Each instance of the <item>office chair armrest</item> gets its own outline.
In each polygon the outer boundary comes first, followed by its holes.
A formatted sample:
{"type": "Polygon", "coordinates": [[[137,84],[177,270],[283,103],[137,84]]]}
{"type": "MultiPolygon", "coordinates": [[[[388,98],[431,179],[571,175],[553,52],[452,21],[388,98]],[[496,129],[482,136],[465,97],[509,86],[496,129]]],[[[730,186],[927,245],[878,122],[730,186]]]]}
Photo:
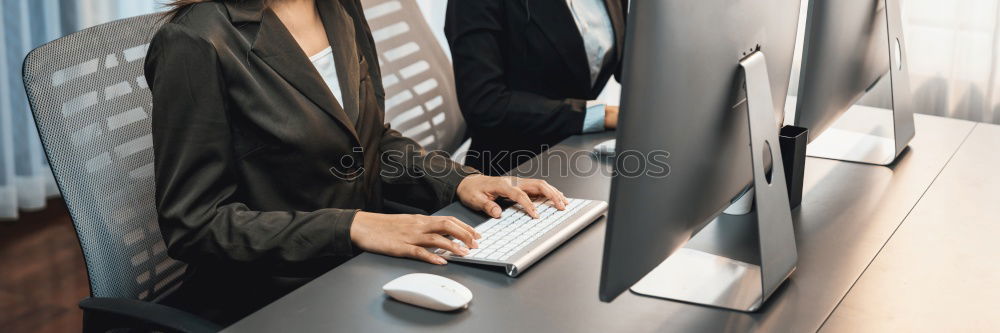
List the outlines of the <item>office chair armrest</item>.
{"type": "Polygon", "coordinates": [[[113,329],[126,328],[153,330],[168,332],[198,332],[217,332],[222,329],[215,324],[186,312],[170,307],[154,303],[124,298],[105,298],[91,297],[83,300],[79,303],[80,308],[84,310],[84,332],[105,332],[113,329]]]}

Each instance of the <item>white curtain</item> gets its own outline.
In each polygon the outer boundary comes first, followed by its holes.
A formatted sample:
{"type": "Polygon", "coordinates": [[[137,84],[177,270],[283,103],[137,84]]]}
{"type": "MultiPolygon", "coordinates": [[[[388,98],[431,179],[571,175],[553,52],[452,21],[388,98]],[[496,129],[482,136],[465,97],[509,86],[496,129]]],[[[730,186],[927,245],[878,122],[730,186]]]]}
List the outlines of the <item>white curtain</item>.
{"type": "Polygon", "coordinates": [[[110,21],[144,14],[151,13],[157,10],[162,10],[162,4],[167,0],[72,0],[79,5],[78,11],[79,29],[89,27],[110,21]]]}
{"type": "Polygon", "coordinates": [[[17,218],[19,211],[30,211],[43,209],[47,199],[58,194],[57,190],[41,146],[25,95],[21,74],[22,61],[29,51],[40,45],[82,28],[121,18],[152,12],[158,6],[154,0],[0,0],[0,83],[0,220],[12,220],[17,218]]]}
{"type": "Polygon", "coordinates": [[[910,63],[911,83],[916,102],[917,112],[985,122],[1000,123],[1000,91],[997,86],[999,53],[998,49],[1000,22],[1000,0],[909,0],[902,3],[910,63]]]}

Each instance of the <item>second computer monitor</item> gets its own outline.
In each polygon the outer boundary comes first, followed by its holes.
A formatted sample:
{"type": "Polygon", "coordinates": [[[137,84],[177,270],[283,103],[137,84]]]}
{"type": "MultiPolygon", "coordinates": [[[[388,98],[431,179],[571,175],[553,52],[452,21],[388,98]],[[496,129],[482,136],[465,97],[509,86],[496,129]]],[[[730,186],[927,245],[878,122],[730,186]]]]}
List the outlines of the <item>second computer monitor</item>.
{"type": "Polygon", "coordinates": [[[915,133],[905,40],[902,25],[900,0],[809,0],[801,74],[794,125],[809,129],[809,146],[806,154],[815,157],[879,165],[889,165],[904,152],[915,133]],[[853,108],[853,104],[881,81],[888,83],[891,106],[889,110],[874,108],[853,108]]]}
{"type": "Polygon", "coordinates": [[[773,133],[775,137],[782,120],[795,43],[800,0],[659,0],[655,1],[633,1],[628,24],[622,99],[622,113],[617,137],[618,173],[613,179],[611,203],[605,245],[599,298],[608,302],[628,289],[687,242],[695,231],[723,211],[752,181],[750,138],[741,67],[743,59],[758,51],[766,56],[773,111],[773,133]],[[668,155],[669,175],[631,172],[632,155],[648,156],[663,153],[668,155]]]}
{"type": "Polygon", "coordinates": [[[809,0],[801,71],[797,97],[797,104],[794,122],[796,126],[809,129],[810,141],[820,136],[843,114],[883,78],[888,76],[890,68],[889,48],[884,0],[809,0]]]}

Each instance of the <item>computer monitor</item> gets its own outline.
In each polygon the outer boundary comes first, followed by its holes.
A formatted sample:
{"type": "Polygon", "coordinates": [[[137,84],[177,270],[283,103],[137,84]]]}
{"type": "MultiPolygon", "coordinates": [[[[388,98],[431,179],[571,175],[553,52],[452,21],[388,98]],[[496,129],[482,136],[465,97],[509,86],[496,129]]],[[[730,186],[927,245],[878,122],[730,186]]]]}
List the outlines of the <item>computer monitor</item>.
{"type": "Polygon", "coordinates": [[[808,0],[806,29],[794,124],[799,127],[808,128],[810,145],[808,154],[812,156],[882,165],[891,163],[904,149],[914,134],[911,99],[906,61],[905,42],[902,35],[898,0],[808,0]],[[853,105],[883,79],[890,81],[892,97],[892,111],[856,108],[856,112],[873,111],[864,115],[863,126],[850,129],[832,127],[853,105]]]}
{"type": "Polygon", "coordinates": [[[666,0],[658,1],[633,1],[627,29],[621,116],[617,138],[616,173],[612,182],[610,212],[606,231],[599,297],[609,303],[627,289],[644,295],[753,312],[793,271],[797,257],[777,138],[790,77],[800,5],[798,0],[666,0]],[[702,252],[681,248],[697,231],[717,216],[748,186],[754,186],[759,227],[760,244],[760,253],[766,265],[753,265],[702,252]],[[668,154],[669,175],[636,172],[636,157],[668,154]],[[780,167],[766,169],[767,158],[780,167]]]}

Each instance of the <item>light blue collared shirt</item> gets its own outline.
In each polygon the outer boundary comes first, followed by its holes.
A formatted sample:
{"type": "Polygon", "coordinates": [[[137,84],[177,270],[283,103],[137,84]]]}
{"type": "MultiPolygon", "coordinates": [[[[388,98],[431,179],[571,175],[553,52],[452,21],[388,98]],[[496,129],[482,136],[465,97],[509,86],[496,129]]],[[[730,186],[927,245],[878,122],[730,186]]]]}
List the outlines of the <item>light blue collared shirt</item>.
{"type": "Polygon", "coordinates": [[[604,131],[605,127],[606,105],[604,104],[595,104],[587,107],[583,125],[583,133],[594,133],[604,131]]]}
{"type": "MultiPolygon", "coordinates": [[[[595,84],[602,70],[606,59],[611,53],[615,45],[615,39],[613,27],[610,16],[603,0],[566,0],[583,39],[589,63],[591,86],[595,84]]],[[[589,133],[604,131],[605,104],[598,104],[587,107],[582,132],[589,133]]]]}

